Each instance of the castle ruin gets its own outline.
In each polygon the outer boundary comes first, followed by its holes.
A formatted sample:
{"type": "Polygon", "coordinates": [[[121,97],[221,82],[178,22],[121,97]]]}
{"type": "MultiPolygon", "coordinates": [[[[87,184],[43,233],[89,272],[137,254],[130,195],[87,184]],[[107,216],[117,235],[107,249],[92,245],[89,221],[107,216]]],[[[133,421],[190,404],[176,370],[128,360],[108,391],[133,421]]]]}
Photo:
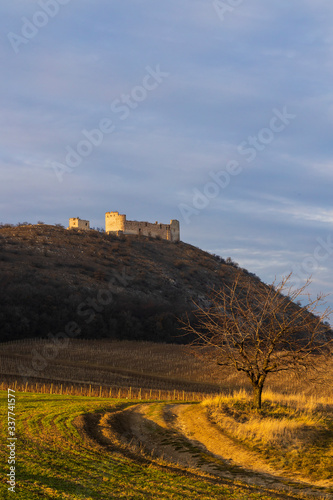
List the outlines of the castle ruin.
{"type": "Polygon", "coordinates": [[[69,221],[69,227],[66,229],[75,229],[88,230],[90,229],[90,225],[89,221],[85,220],[81,220],[81,219],[77,217],[78,218],[70,218],[69,221]]]}
{"type": "MultiPolygon", "coordinates": [[[[126,220],[126,215],[115,212],[106,212],[105,217],[105,232],[108,234],[122,235],[120,234],[131,235],[139,235],[156,238],[159,237],[162,239],[168,240],[173,242],[180,241],[180,225],[178,220],[171,220],[169,224],[143,222],[139,221],[130,221],[126,220]]],[[[90,230],[90,225],[89,221],[78,218],[69,218],[69,227],[66,229],[90,230]]]]}
{"type": "Polygon", "coordinates": [[[178,220],[171,220],[169,224],[162,224],[157,222],[153,223],[126,220],[126,215],[115,212],[107,212],[105,215],[105,231],[109,234],[141,235],[155,238],[157,237],[174,242],[180,240],[180,226],[178,220]]]}

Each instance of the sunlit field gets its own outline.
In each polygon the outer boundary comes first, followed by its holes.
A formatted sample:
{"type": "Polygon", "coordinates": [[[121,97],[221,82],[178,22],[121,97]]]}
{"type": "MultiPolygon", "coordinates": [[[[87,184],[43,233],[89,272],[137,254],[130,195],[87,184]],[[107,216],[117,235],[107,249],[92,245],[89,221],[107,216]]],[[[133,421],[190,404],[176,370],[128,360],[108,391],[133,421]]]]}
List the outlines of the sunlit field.
{"type": "MultiPolygon", "coordinates": [[[[89,411],[97,415],[105,410],[116,411],[131,404],[127,401],[117,400],[101,400],[97,398],[87,398],[18,393],[16,405],[17,445],[16,494],[8,492],[7,476],[8,470],[6,445],[7,427],[1,425],[0,436],[1,443],[0,460],[1,481],[0,486],[0,497],[4,499],[17,498],[21,500],[54,499],[135,499],[200,499],[268,500],[274,497],[244,488],[210,481],[204,477],[186,472],[179,468],[160,464],[126,455],[115,447],[106,449],[93,442],[86,431],[80,425],[80,417],[89,411]]],[[[1,421],[6,422],[7,393],[1,390],[1,421]]]]}
{"type": "MultiPolygon", "coordinates": [[[[0,344],[0,388],[17,387],[15,415],[17,444],[16,498],[27,500],[40,498],[99,499],[121,498],[132,499],[210,499],[333,498],[332,482],[333,442],[333,366],[317,359],[317,372],[275,376],[267,379],[261,412],[252,407],[250,384],[244,376],[203,362],[188,352],[185,346],[144,342],[71,341],[69,346],[51,354],[50,343],[41,340],[0,344]],[[102,429],[108,436],[113,414],[119,416],[107,442],[99,435],[102,429]],[[44,358],[43,369],[37,369],[36,352],[44,358]],[[280,482],[277,494],[270,485],[280,482]],[[271,476],[266,485],[265,467],[271,476]],[[145,432],[138,436],[136,425],[145,432]],[[30,369],[33,377],[23,373],[30,369]],[[276,473],[285,479],[274,479],[276,473]],[[254,471],[241,472],[254,466],[254,471]],[[154,394],[155,402],[148,400],[154,394]],[[178,453],[177,460],[171,457],[178,453]]],[[[5,424],[1,429],[1,470],[0,498],[12,498],[7,482],[7,445],[8,429],[5,424]]],[[[7,391],[1,391],[1,421],[7,423],[7,391]]]]}
{"type": "MultiPolygon", "coordinates": [[[[0,344],[0,376],[4,379],[21,381],[54,383],[69,382],[80,384],[85,383],[100,384],[110,387],[128,387],[169,390],[183,390],[216,393],[223,392],[230,393],[244,389],[251,390],[251,386],[247,378],[239,372],[223,370],[212,363],[203,362],[188,351],[185,345],[165,344],[149,342],[84,340],[74,339],[64,348],[54,348],[52,342],[44,340],[28,340],[0,344]]],[[[329,364],[318,359],[318,373],[304,373],[297,375],[292,373],[268,376],[265,388],[281,394],[297,394],[306,398],[310,396],[331,396],[333,392],[333,361],[329,364]]]]}

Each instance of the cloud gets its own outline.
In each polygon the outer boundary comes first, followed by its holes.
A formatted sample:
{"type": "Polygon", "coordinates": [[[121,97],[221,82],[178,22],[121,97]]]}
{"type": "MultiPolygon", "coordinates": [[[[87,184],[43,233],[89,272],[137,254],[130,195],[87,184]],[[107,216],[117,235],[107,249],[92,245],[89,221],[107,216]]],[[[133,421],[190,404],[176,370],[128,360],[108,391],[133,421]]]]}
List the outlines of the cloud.
{"type": "MultiPolygon", "coordinates": [[[[289,3],[273,0],[269,2],[243,2],[221,20],[211,1],[193,0],[158,2],[152,0],[120,2],[83,0],[78,3],[72,0],[15,54],[6,35],[10,31],[20,33],[24,16],[31,20],[40,4],[14,0],[0,5],[0,26],[5,37],[0,52],[3,61],[0,87],[2,148],[0,157],[1,187],[1,212],[8,222],[23,220],[67,223],[69,217],[79,215],[102,227],[105,211],[118,209],[134,219],[167,221],[171,218],[180,218],[179,203],[193,203],[193,189],[203,190],[213,172],[223,171],[230,160],[239,162],[242,171],[186,225],[181,219],[183,240],[232,258],[267,281],[313,253],[317,237],[329,235],[332,224],[332,144],[331,135],[333,114],[332,69],[333,38],[331,32],[333,6],[326,1],[299,0],[289,3]],[[64,162],[68,146],[74,148],[82,138],[82,130],[96,128],[103,117],[113,119],[116,129],[59,184],[51,167],[53,161],[64,162]],[[147,65],[160,67],[171,75],[123,120],[111,110],[111,103],[142,84],[147,65]],[[284,107],[297,116],[292,123],[256,153],[255,159],[249,163],[239,152],[238,146],[269,126],[273,111],[284,107]]],[[[325,264],[314,277],[315,287],[328,289],[333,277],[332,270],[325,264]]]]}

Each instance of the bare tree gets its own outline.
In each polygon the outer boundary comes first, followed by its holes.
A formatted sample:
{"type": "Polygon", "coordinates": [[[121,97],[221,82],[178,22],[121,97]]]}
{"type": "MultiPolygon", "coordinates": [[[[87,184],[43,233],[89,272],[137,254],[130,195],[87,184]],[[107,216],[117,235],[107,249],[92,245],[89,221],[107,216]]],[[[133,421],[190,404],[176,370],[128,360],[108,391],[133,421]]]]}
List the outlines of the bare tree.
{"type": "Polygon", "coordinates": [[[307,281],[303,287],[294,290],[290,285],[292,274],[283,279],[279,284],[266,285],[250,278],[239,272],[233,284],[224,286],[220,291],[214,291],[210,308],[204,308],[197,305],[194,313],[195,321],[188,320],[183,325],[183,330],[195,336],[190,346],[195,346],[194,350],[199,356],[215,360],[218,365],[232,368],[247,375],[251,382],[253,390],[253,402],[255,407],[261,409],[262,391],[268,374],[315,366],[317,355],[328,355],[332,346],[333,333],[327,321],[332,311],[328,308],[318,314],[319,307],[324,303],[325,295],[320,295],[312,300],[306,289],[312,281],[307,281]],[[306,304],[301,307],[294,302],[302,296],[306,298],[306,304]]]}

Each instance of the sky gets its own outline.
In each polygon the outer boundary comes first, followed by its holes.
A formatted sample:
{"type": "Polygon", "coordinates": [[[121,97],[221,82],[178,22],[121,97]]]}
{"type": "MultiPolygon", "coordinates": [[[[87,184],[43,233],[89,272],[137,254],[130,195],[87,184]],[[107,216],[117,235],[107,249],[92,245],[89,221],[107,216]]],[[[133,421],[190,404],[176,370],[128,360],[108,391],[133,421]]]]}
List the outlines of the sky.
{"type": "MultiPolygon", "coordinates": [[[[269,284],[293,272],[292,284],[301,287],[311,275],[312,282],[308,290],[313,295],[332,292],[333,220],[332,194],[333,50],[333,3],[327,0],[269,0],[81,0],[13,0],[0,4],[1,56],[0,222],[6,223],[31,222],[60,223],[67,226],[69,217],[88,219],[93,227],[104,227],[104,214],[108,211],[124,212],[128,219],[167,223],[172,219],[180,220],[181,240],[236,262],[269,284]]],[[[327,303],[333,307],[333,296],[328,296],[327,303]]]]}

